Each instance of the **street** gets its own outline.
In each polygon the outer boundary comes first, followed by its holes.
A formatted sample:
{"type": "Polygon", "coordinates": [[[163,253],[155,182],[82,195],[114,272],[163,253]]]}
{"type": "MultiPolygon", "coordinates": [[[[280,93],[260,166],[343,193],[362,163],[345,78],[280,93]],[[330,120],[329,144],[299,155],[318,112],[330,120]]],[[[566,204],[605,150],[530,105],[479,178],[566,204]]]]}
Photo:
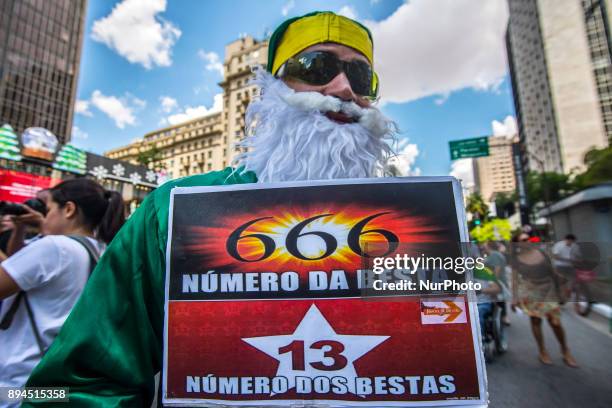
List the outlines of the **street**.
{"type": "Polygon", "coordinates": [[[612,406],[612,382],[610,376],[612,369],[612,335],[606,333],[607,327],[604,323],[593,324],[592,319],[586,320],[576,315],[566,306],[562,316],[562,322],[573,354],[580,366],[577,370],[570,368],[563,364],[556,339],[545,321],[544,336],[548,350],[555,365],[545,366],[538,361],[535,341],[532,335],[528,317],[523,314],[511,314],[511,325],[508,329],[509,350],[505,355],[497,357],[493,363],[487,365],[489,385],[490,406],[494,408],[517,407],[545,408],[560,407],[604,407],[608,408],[612,406]]]}

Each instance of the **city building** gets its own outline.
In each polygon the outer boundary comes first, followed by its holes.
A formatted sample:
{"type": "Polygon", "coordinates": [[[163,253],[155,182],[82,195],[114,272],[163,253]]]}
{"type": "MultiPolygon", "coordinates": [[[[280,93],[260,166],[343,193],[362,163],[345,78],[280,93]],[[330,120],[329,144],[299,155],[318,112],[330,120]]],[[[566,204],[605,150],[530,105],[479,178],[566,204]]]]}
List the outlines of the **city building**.
{"type": "Polygon", "coordinates": [[[221,112],[214,113],[147,133],[144,137],[126,146],[113,149],[104,154],[110,158],[124,160],[134,163],[146,163],[152,170],[165,171],[168,177],[173,178],[222,169],[231,164],[232,160],[239,151],[235,144],[244,138],[245,116],[246,108],[257,91],[256,87],[248,83],[252,76],[251,67],[255,65],[265,66],[267,61],[267,42],[254,40],[251,36],[246,36],[225,46],[225,57],[223,66],[224,78],[219,85],[223,90],[223,103],[221,112]]]}
{"type": "Polygon", "coordinates": [[[219,84],[223,90],[223,131],[227,138],[225,157],[228,164],[239,151],[235,146],[236,142],[240,141],[244,136],[245,115],[246,109],[251,99],[258,91],[255,86],[247,84],[252,76],[251,67],[258,64],[263,67],[267,66],[268,45],[266,41],[256,41],[251,36],[246,36],[237,41],[231,43],[225,47],[224,74],[224,80],[219,84]]]}
{"type": "Polygon", "coordinates": [[[516,181],[514,171],[512,148],[513,142],[518,142],[518,137],[511,139],[504,136],[493,136],[488,138],[489,150],[489,156],[480,157],[473,159],[473,163],[475,186],[475,190],[479,192],[485,201],[490,202],[494,201],[496,194],[501,193],[512,194],[516,189],[516,181]]]}
{"type": "Polygon", "coordinates": [[[213,170],[218,170],[226,167],[225,151],[226,137],[222,135],[222,127],[221,112],[212,114],[182,123],[150,132],[141,139],[137,140],[126,146],[111,150],[105,153],[107,157],[136,163],[147,164],[153,170],[159,172],[163,171],[171,178],[181,177],[213,170]]]}
{"type": "Polygon", "coordinates": [[[30,127],[39,127],[47,129],[57,136],[60,143],[64,144],[70,140],[79,70],[87,0],[1,0],[0,5],[0,124],[9,122],[18,134],[30,127]]]}
{"type": "Polygon", "coordinates": [[[609,23],[610,19],[610,5],[608,0],[509,0],[509,21],[506,36],[506,43],[523,163],[527,170],[568,172],[584,169],[583,158],[588,149],[606,147],[612,134],[612,76],[609,23]]]}

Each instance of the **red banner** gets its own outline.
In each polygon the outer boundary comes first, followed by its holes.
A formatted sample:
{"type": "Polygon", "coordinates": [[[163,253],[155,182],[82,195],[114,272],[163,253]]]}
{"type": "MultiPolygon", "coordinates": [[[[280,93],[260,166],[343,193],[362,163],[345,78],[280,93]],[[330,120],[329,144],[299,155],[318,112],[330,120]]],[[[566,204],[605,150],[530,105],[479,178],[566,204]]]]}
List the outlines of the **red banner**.
{"type": "Polygon", "coordinates": [[[62,180],[49,177],[20,172],[12,170],[0,169],[0,201],[8,201],[17,203],[21,203],[31,198],[35,197],[37,192],[43,189],[52,187],[61,182],[62,180]]]}
{"type": "Polygon", "coordinates": [[[449,397],[458,400],[469,400],[478,395],[477,373],[469,324],[447,324],[433,325],[421,323],[420,303],[411,301],[367,301],[354,299],[346,300],[222,302],[172,302],[169,311],[173,324],[168,334],[173,344],[167,358],[174,362],[168,387],[176,398],[192,398],[196,395],[205,395],[209,399],[232,400],[297,400],[316,395],[317,399],[361,402],[368,401],[427,401],[449,397]],[[308,372],[307,367],[319,371],[312,379],[308,372]]]}

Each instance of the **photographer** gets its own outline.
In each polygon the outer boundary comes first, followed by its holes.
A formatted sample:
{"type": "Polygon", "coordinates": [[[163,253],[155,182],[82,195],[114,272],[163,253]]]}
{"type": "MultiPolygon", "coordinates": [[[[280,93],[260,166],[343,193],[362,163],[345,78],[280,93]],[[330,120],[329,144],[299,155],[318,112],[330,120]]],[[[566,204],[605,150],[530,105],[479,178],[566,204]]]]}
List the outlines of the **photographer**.
{"type": "Polygon", "coordinates": [[[5,214],[0,214],[0,260],[6,259],[6,255],[9,241],[15,227],[13,216],[5,214]]]}
{"type": "Polygon", "coordinates": [[[63,182],[50,190],[46,204],[48,210],[41,224],[42,237],[31,243],[0,264],[0,299],[4,300],[0,314],[0,341],[3,351],[0,355],[0,387],[23,387],[31,371],[53,341],[84,287],[101,251],[110,242],[125,220],[123,201],[119,193],[106,190],[96,182],[86,179],[75,179],[63,182]]]}
{"type": "MultiPolygon", "coordinates": [[[[0,202],[0,212],[3,218],[10,218],[11,229],[7,239],[5,247],[1,248],[7,257],[17,252],[35,237],[39,236],[41,225],[47,210],[45,204],[49,195],[49,189],[42,189],[37,192],[35,198],[28,200],[22,204],[0,202]]],[[[2,260],[6,259],[3,256],[2,260]]]]}

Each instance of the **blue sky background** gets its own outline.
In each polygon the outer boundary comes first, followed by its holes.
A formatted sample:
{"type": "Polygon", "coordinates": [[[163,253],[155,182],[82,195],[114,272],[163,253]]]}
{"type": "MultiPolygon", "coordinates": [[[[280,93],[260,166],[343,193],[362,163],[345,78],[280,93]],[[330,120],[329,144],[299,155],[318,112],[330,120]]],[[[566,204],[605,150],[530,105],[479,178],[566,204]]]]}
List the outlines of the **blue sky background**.
{"type": "Polygon", "coordinates": [[[168,116],[184,113],[187,108],[210,109],[222,77],[216,69],[205,68],[212,62],[201,57],[202,52],[217,54],[222,63],[225,45],[245,33],[261,39],[286,18],[315,10],[339,11],[357,18],[373,29],[375,45],[377,70],[381,76],[383,97],[388,93],[392,102],[384,101],[382,110],[399,124],[402,138],[409,140],[401,146],[416,145],[407,150],[406,167],[423,175],[447,175],[452,170],[447,141],[492,134],[492,122],[497,120],[498,131],[503,133],[505,117],[515,115],[506,67],[503,35],[507,13],[504,0],[487,0],[496,6],[488,8],[479,0],[358,0],[304,1],[278,0],[255,1],[239,0],[212,1],[198,0],[127,0],[117,1],[89,0],[77,97],[79,101],[73,131],[73,144],[97,153],[124,145],[168,123],[168,116]],[[165,35],[171,40],[160,48],[159,61],[129,55],[129,49],[152,46],[146,35],[143,40],[120,23],[133,17],[149,28],[174,30],[175,35],[165,35]],[[176,100],[176,104],[163,109],[159,99],[165,96],[176,100]],[[95,35],[94,24],[110,17],[95,35]]]}

